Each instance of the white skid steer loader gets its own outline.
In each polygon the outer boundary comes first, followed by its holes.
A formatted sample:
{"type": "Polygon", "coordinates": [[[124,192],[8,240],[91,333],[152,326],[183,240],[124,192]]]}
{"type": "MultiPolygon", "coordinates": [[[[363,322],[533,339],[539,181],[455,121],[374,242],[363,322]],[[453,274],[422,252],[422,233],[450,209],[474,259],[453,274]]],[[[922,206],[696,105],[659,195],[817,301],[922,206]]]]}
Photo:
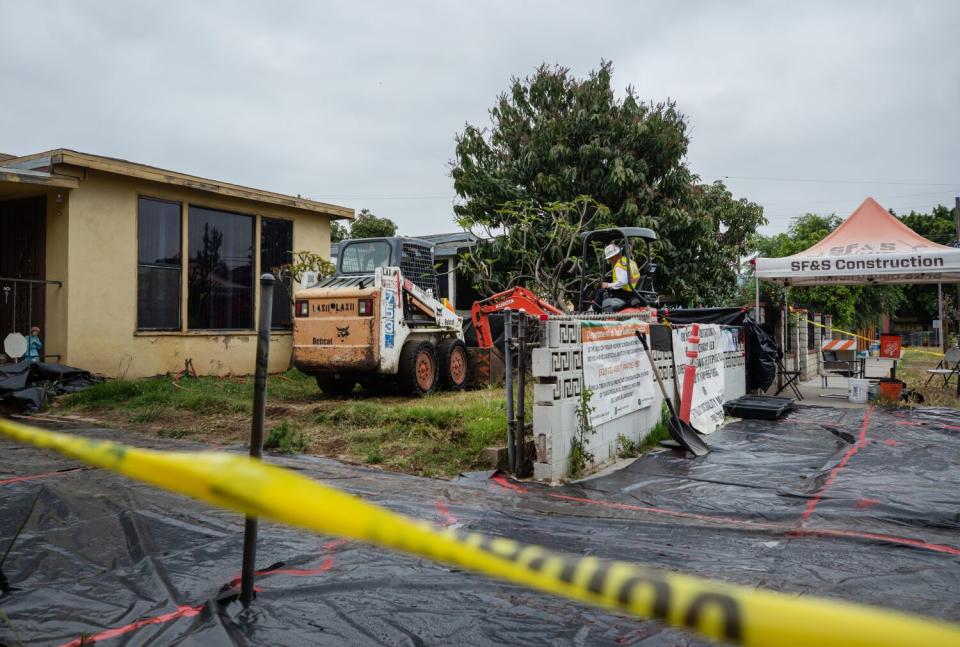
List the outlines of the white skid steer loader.
{"type": "Polygon", "coordinates": [[[348,395],[358,382],[369,389],[395,381],[404,393],[416,396],[428,394],[437,388],[462,389],[468,381],[468,353],[464,343],[462,318],[436,296],[436,273],[434,269],[432,245],[425,241],[407,238],[351,239],[340,243],[336,274],[296,293],[293,341],[294,364],[299,370],[315,376],[320,389],[331,395],[348,395]]]}

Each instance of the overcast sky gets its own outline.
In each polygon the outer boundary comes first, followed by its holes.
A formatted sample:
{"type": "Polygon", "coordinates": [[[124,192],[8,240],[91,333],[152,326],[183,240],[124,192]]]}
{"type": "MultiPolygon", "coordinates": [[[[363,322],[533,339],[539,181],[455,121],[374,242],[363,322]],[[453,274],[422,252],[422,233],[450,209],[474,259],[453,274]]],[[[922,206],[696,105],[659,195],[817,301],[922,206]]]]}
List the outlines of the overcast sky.
{"type": "Polygon", "coordinates": [[[540,62],[559,63],[584,76],[603,59],[612,60],[617,90],[632,84],[644,100],[675,99],[690,121],[689,165],[707,181],[724,176],[735,195],[763,203],[772,231],[784,230],[791,217],[806,211],[849,213],[868,194],[895,210],[927,210],[960,194],[960,1],[762,2],[420,2],[141,2],[135,1],[35,2],[0,0],[0,152],[24,154],[60,147],[113,156],[193,174],[363,208],[394,219],[406,235],[452,231],[452,181],[448,174],[456,135],[466,123],[488,124],[487,111],[512,76],[528,76],[540,62]]]}

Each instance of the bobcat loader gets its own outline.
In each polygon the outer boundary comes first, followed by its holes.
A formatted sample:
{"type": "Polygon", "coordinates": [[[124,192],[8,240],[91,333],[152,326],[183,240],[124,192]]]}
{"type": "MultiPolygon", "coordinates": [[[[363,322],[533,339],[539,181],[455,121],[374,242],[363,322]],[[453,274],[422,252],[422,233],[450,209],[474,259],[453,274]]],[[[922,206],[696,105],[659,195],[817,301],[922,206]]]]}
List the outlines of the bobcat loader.
{"type": "Polygon", "coordinates": [[[298,369],[315,377],[321,390],[330,395],[347,395],[359,383],[368,389],[395,382],[405,394],[423,396],[438,388],[462,389],[468,380],[468,355],[463,336],[463,320],[446,304],[435,297],[437,284],[432,245],[426,241],[396,237],[348,240],[341,242],[335,274],[295,294],[295,313],[293,333],[293,359],[298,369]]]}

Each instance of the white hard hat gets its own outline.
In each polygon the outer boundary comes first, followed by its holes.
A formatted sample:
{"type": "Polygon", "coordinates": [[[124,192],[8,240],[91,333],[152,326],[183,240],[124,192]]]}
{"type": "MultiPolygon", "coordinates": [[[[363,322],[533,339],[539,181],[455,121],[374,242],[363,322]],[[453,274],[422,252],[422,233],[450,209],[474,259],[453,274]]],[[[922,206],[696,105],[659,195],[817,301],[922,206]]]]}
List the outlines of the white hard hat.
{"type": "Polygon", "coordinates": [[[621,248],[615,244],[611,243],[605,247],[604,252],[604,258],[608,260],[621,253],[621,248]]]}

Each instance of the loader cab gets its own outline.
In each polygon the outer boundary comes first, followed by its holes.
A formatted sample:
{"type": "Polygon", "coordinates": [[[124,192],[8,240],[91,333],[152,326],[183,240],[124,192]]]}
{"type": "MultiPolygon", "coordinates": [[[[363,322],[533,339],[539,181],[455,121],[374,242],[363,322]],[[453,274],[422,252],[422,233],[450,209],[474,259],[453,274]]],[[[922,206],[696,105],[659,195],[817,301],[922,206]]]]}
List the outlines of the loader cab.
{"type": "Polygon", "coordinates": [[[362,282],[367,277],[371,280],[377,267],[399,267],[404,278],[408,279],[423,290],[431,290],[435,296],[438,292],[437,274],[434,266],[433,245],[421,239],[402,237],[387,237],[383,238],[351,239],[340,242],[337,258],[336,273],[332,279],[358,279],[362,282]]]}
{"type": "Polygon", "coordinates": [[[609,274],[611,268],[609,263],[603,259],[603,248],[612,242],[621,247],[626,258],[633,260],[637,265],[640,272],[640,278],[633,287],[636,303],[627,304],[628,307],[657,307],[659,299],[653,284],[653,279],[657,266],[653,261],[651,245],[657,240],[656,233],[647,228],[635,227],[619,227],[592,231],[581,234],[582,246],[579,299],[577,311],[584,312],[590,307],[593,295],[605,275],[609,274]]]}

